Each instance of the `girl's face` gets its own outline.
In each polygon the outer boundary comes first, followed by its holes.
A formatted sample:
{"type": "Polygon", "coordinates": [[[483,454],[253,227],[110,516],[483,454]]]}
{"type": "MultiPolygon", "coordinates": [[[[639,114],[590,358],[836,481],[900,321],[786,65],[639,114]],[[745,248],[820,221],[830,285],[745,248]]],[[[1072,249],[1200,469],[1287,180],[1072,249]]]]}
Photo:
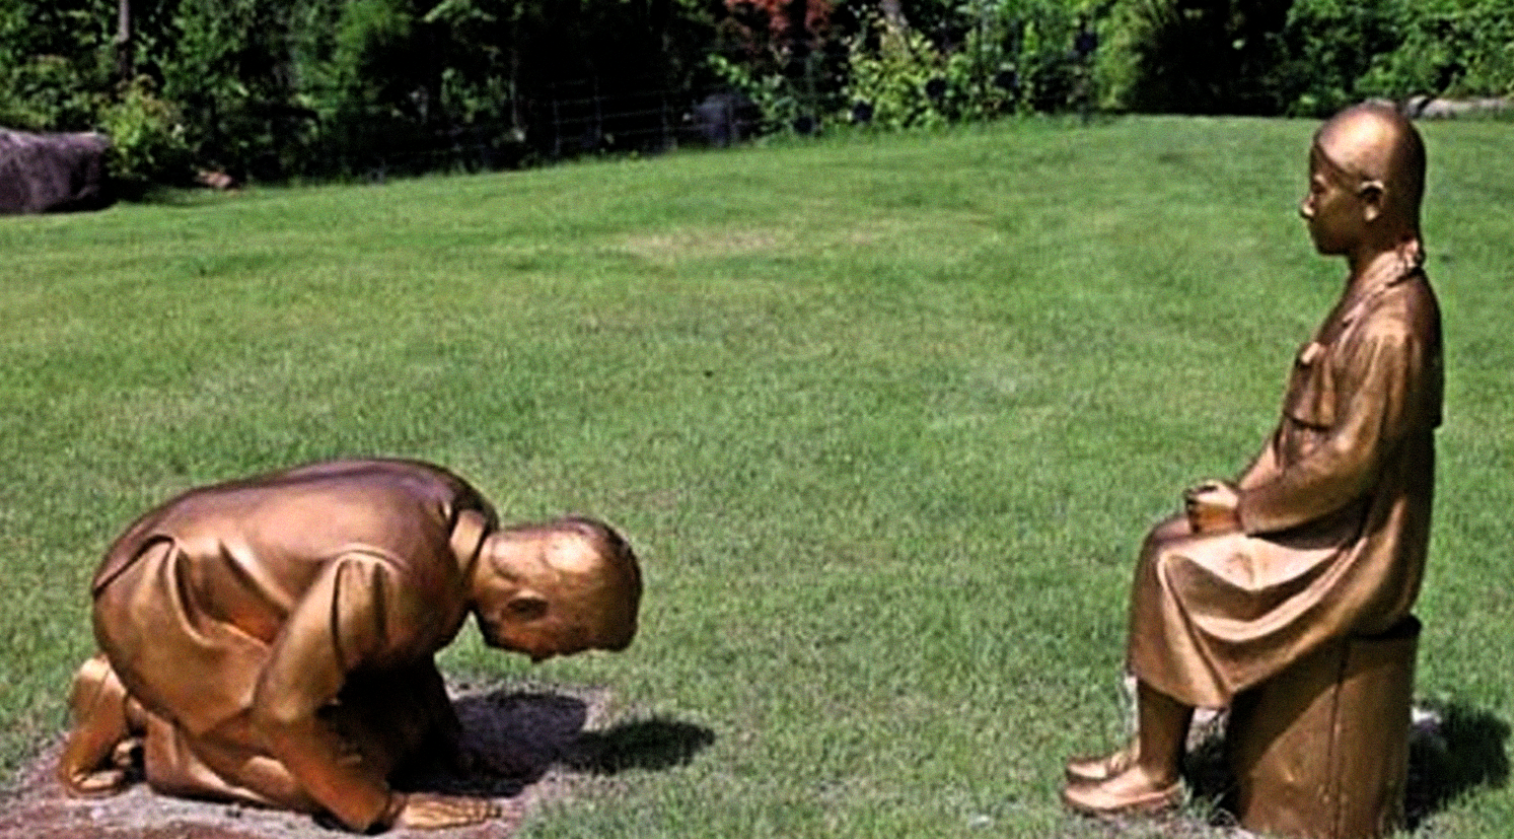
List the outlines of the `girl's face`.
{"type": "Polygon", "coordinates": [[[1331,161],[1317,145],[1311,146],[1308,189],[1299,206],[1299,213],[1306,222],[1315,247],[1321,254],[1336,255],[1347,253],[1356,247],[1365,234],[1366,217],[1363,197],[1349,182],[1349,176],[1331,161]]]}

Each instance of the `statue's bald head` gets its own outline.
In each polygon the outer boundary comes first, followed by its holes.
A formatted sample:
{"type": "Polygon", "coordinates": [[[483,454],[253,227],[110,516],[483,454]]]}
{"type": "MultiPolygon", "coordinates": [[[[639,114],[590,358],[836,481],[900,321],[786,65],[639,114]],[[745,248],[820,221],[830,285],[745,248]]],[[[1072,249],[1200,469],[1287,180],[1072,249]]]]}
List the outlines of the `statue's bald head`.
{"type": "Polygon", "coordinates": [[[584,517],[572,516],[548,522],[518,525],[492,532],[481,545],[471,584],[473,607],[486,637],[492,645],[525,652],[537,659],[595,649],[624,650],[636,633],[642,584],[636,557],[627,541],[606,523],[584,517]]]}
{"type": "Polygon", "coordinates": [[[1370,101],[1344,109],[1325,123],[1315,135],[1314,146],[1347,180],[1348,184],[1358,190],[1376,188],[1382,191],[1382,209],[1388,223],[1418,238],[1420,205],[1424,190],[1426,160],[1423,142],[1415,127],[1389,102],[1370,101]]]}

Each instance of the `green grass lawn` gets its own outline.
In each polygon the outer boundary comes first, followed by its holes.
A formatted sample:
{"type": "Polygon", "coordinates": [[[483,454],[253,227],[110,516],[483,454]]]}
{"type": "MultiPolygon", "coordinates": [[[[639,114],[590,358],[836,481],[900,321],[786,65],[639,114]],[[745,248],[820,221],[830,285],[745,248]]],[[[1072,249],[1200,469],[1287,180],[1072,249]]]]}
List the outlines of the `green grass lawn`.
{"type": "MultiPolygon", "coordinates": [[[[1064,756],[1116,745],[1125,723],[1121,683],[1126,593],[1138,540],[1188,484],[1241,469],[1273,424],[1292,354],[1336,297],[1345,267],[1314,255],[1296,211],[1313,123],[1235,119],[1130,119],[1089,126],[1035,122],[931,136],[864,137],[495,175],[206,196],[77,216],[0,219],[0,591],[0,773],[8,774],[64,725],[63,699],[73,668],[91,652],[86,584],[106,543],[144,507],[192,485],[325,457],[381,454],[438,460],[472,479],[509,519],[583,511],[618,523],[638,546],[647,580],[641,635],[628,652],[530,664],[487,651],[470,628],[441,659],[449,673],[608,687],[619,720],[658,719],[707,729],[715,739],[683,766],[625,771],[531,817],[523,836],[1111,836],[1110,829],[1064,815],[1056,795],[1064,756]]],[[[1506,757],[1514,702],[1513,344],[1514,174],[1514,124],[1473,122],[1424,125],[1431,158],[1426,233],[1446,328],[1448,382],[1431,565],[1417,611],[1424,620],[1416,694],[1484,720],[1476,733],[1506,757]]],[[[1422,836],[1504,838],[1514,820],[1514,792],[1497,779],[1467,787],[1421,826],[1422,836]]]]}

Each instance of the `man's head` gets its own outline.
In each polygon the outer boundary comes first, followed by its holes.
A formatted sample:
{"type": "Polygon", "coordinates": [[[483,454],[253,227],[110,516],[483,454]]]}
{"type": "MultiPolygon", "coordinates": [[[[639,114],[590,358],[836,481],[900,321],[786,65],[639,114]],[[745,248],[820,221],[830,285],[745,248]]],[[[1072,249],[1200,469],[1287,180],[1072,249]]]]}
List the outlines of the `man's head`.
{"type": "Polygon", "coordinates": [[[1347,108],[1326,122],[1316,134],[1311,148],[1310,189],[1300,207],[1318,249],[1324,253],[1346,253],[1364,242],[1370,247],[1408,248],[1412,260],[1419,261],[1419,213],[1425,178],[1425,149],[1417,130],[1389,103],[1374,101],[1347,108]]]}
{"type": "Polygon", "coordinates": [[[490,645],[527,654],[535,661],[594,649],[623,650],[635,635],[642,584],[636,559],[628,543],[608,525],[588,518],[570,517],[550,522],[509,528],[491,533],[481,547],[471,580],[471,602],[481,630],[490,645]]]}

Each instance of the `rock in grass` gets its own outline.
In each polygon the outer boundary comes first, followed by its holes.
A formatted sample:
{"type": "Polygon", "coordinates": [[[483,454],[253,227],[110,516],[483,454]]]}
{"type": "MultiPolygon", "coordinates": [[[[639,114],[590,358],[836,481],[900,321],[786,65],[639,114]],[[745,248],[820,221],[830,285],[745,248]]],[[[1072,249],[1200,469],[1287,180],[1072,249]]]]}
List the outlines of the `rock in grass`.
{"type": "Polygon", "coordinates": [[[103,135],[92,133],[40,134],[0,129],[0,214],[36,213],[100,209],[113,201],[105,184],[105,156],[111,141],[103,135]]]}

